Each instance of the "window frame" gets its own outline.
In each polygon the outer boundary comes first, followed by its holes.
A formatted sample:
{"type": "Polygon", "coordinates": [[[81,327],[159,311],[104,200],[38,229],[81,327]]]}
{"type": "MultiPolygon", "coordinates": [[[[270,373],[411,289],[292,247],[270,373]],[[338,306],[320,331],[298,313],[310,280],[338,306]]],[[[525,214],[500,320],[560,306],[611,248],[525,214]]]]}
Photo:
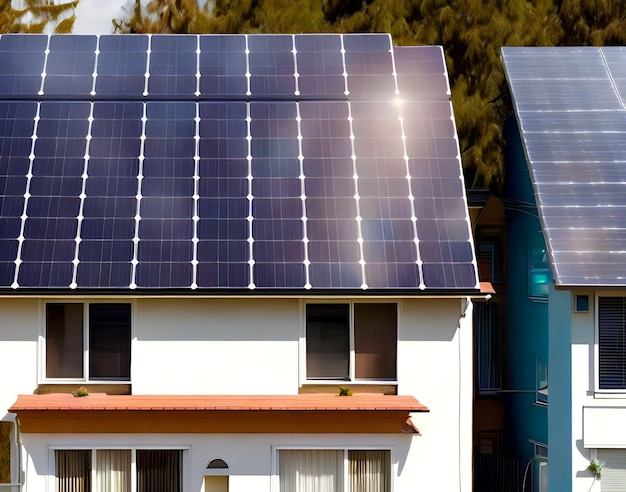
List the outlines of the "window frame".
{"type": "Polygon", "coordinates": [[[95,483],[94,479],[96,470],[95,463],[97,450],[131,450],[131,492],[136,492],[137,486],[136,450],[152,450],[156,451],[171,450],[176,450],[181,451],[181,459],[180,468],[182,481],[181,490],[184,491],[188,489],[191,480],[190,467],[191,460],[189,454],[192,446],[188,444],[182,445],[163,445],[149,444],[117,445],[113,444],[101,445],[87,444],[52,444],[48,446],[48,470],[47,481],[48,485],[47,490],[57,492],[56,481],[56,468],[55,451],[77,451],[86,450],[91,451],[91,456],[92,468],[91,473],[92,483],[95,483]]]}
{"type": "Polygon", "coordinates": [[[58,298],[47,298],[40,300],[39,311],[39,323],[40,327],[38,349],[38,384],[87,384],[126,385],[131,384],[133,377],[132,357],[136,336],[135,332],[136,320],[136,302],[132,299],[108,298],[86,299],[58,298]],[[90,361],[89,356],[89,310],[91,304],[130,304],[130,355],[131,359],[129,375],[129,379],[90,379],[89,370],[90,361]],[[83,308],[83,345],[82,352],[83,378],[52,378],[47,376],[47,304],[81,304],[83,308]]]}
{"type": "Polygon", "coordinates": [[[299,387],[308,384],[337,386],[344,384],[357,385],[361,384],[368,385],[376,384],[385,385],[398,385],[398,348],[401,314],[402,307],[401,300],[383,299],[317,299],[315,300],[301,300],[300,306],[301,320],[300,324],[299,351],[299,387]],[[306,306],[313,304],[349,304],[349,379],[316,379],[307,377],[307,352],[306,333],[307,323],[306,306]],[[396,377],[392,379],[356,379],[355,374],[355,359],[356,361],[354,326],[354,304],[376,304],[396,304],[396,377]]]}
{"type": "Polygon", "coordinates": [[[349,492],[349,486],[347,489],[345,486],[349,485],[348,462],[348,455],[349,451],[363,451],[370,450],[390,452],[390,491],[395,491],[395,481],[398,474],[398,463],[396,459],[396,447],[392,445],[385,446],[383,445],[355,445],[343,443],[337,444],[275,444],[271,446],[270,492],[280,492],[279,459],[279,450],[325,450],[334,451],[341,450],[344,454],[344,488],[344,492],[349,492]]]}
{"type": "MultiPolygon", "coordinates": [[[[594,386],[594,393],[596,397],[606,397],[610,398],[618,395],[622,395],[626,396],[626,387],[613,389],[600,388],[600,346],[599,348],[600,335],[599,324],[600,298],[621,298],[626,300],[626,294],[623,292],[603,292],[594,294],[593,301],[594,303],[589,310],[593,310],[594,336],[593,358],[594,386]]],[[[626,332],[626,322],[624,325],[624,332],[626,332]]]]}

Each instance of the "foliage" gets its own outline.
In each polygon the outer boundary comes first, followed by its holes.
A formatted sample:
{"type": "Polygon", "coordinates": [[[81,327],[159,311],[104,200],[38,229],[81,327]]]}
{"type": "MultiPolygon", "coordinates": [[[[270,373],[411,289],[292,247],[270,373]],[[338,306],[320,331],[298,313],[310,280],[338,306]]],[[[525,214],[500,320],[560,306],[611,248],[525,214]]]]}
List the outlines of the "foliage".
{"type": "Polygon", "coordinates": [[[353,394],[353,392],[347,387],[340,386],[339,389],[338,396],[352,396],[353,394]]]}
{"type": "Polygon", "coordinates": [[[590,462],[587,468],[594,476],[595,478],[599,478],[604,464],[596,459],[595,459],[591,461],[590,462]]]}
{"type": "Polygon", "coordinates": [[[11,460],[11,436],[14,424],[11,422],[4,422],[0,421],[0,483],[11,483],[11,466],[10,468],[11,460]]]}
{"type": "Polygon", "coordinates": [[[501,46],[541,46],[626,44],[626,2],[609,0],[434,0],[149,0],[144,5],[135,0],[131,10],[114,22],[116,32],[245,33],[348,32],[389,32],[397,45],[440,45],[444,47],[467,185],[474,188],[490,187],[496,190],[501,188],[504,178],[504,165],[502,127],[512,111],[500,56],[501,46]]]}
{"type": "Polygon", "coordinates": [[[0,33],[41,33],[48,29],[59,34],[71,33],[75,19],[74,11],[80,0],[63,1],[59,3],[49,0],[23,0],[21,7],[15,7],[13,0],[0,0],[0,33]]]}
{"type": "Polygon", "coordinates": [[[83,386],[80,386],[75,392],[71,392],[74,397],[85,397],[89,395],[89,392],[87,388],[83,386]]]}

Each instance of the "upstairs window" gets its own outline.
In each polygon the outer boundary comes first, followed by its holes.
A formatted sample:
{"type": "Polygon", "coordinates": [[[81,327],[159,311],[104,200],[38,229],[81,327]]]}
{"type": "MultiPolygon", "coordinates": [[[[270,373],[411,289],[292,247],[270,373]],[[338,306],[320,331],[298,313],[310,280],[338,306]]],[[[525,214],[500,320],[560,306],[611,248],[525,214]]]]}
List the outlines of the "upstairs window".
{"type": "Polygon", "coordinates": [[[549,286],[552,280],[544,238],[542,232],[537,232],[529,237],[529,241],[528,252],[529,256],[528,260],[529,264],[529,297],[533,299],[547,299],[549,292],[549,286]]]}
{"type": "Polygon", "coordinates": [[[599,297],[598,302],[598,318],[599,390],[626,390],[626,297],[599,297]]]}
{"type": "Polygon", "coordinates": [[[502,333],[502,316],[499,304],[488,302],[475,302],[474,307],[473,318],[475,338],[475,360],[477,385],[480,393],[493,393],[502,389],[503,338],[502,333]]]}
{"type": "Polygon", "coordinates": [[[131,310],[131,305],[127,303],[47,303],[46,308],[46,379],[70,379],[96,381],[130,381],[131,310]]]}
{"type": "Polygon", "coordinates": [[[339,303],[337,304],[307,304],[306,309],[306,377],[310,380],[396,380],[397,340],[397,305],[393,303],[339,303]]]}

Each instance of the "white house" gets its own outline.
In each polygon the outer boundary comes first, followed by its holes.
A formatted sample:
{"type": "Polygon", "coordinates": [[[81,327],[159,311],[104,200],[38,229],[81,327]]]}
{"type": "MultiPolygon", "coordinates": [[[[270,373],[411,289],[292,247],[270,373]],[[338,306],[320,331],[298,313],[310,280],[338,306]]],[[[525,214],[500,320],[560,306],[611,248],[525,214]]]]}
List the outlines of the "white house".
{"type": "Polygon", "coordinates": [[[517,184],[534,192],[534,203],[511,203],[527,214],[538,216],[542,230],[529,231],[529,238],[542,232],[546,245],[539,257],[546,267],[529,268],[529,281],[535,283],[535,296],[547,304],[543,322],[547,328],[549,397],[548,412],[548,488],[549,492],[574,491],[623,491],[626,479],[626,357],[624,342],[626,334],[626,217],[623,213],[626,193],[626,120],[624,72],[626,53],[622,47],[503,48],[503,58],[518,120],[521,145],[515,164],[527,174],[527,183],[517,184]]]}
{"type": "Polygon", "coordinates": [[[478,281],[455,128],[442,50],[437,47],[394,48],[386,35],[76,36],[1,35],[0,40],[0,385],[0,457],[0,491],[179,491],[192,492],[469,491],[471,487],[472,297],[485,296],[478,281]]]}

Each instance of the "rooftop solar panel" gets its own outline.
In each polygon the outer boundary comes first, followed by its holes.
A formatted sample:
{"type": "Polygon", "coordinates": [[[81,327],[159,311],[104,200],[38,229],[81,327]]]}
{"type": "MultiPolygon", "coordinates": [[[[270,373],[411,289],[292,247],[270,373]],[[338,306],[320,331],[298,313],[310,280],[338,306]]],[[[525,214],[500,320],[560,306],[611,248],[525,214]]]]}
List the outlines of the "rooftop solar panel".
{"type": "Polygon", "coordinates": [[[626,52],[622,47],[586,48],[567,47],[563,48],[503,48],[503,58],[519,124],[552,265],[556,284],[566,286],[626,286],[626,260],[623,245],[625,230],[626,162],[624,158],[626,129],[626,110],[623,91],[625,76],[626,52]]]}
{"type": "Polygon", "coordinates": [[[442,52],[438,47],[393,48],[389,35],[180,35],[84,36],[0,35],[0,92],[0,289],[92,289],[278,291],[405,291],[474,290],[478,287],[455,128],[442,52]],[[32,57],[32,65],[22,62],[25,55],[32,57]]]}

